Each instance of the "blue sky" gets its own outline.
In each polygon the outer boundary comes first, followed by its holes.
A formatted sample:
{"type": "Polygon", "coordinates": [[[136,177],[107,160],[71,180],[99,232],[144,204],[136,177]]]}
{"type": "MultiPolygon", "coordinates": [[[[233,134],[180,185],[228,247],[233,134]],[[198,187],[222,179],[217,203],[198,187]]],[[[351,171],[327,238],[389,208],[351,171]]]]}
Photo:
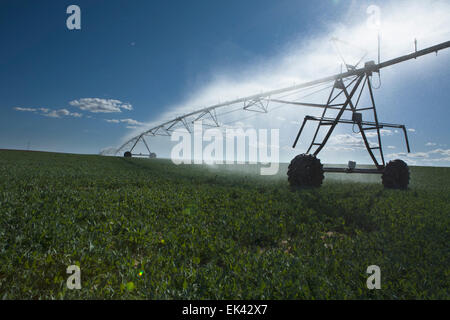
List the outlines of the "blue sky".
{"type": "MultiPolygon", "coordinates": [[[[105,147],[118,146],[128,136],[141,129],[140,124],[166,119],[170,110],[183,110],[183,105],[189,105],[190,110],[195,109],[195,102],[210,102],[203,95],[213,92],[215,98],[224,100],[230,95],[246,94],[259,86],[249,85],[247,90],[235,90],[246,86],[253,73],[260,77],[273,68],[279,75],[290,60],[301,61],[303,56],[322,48],[316,48],[316,42],[323,44],[336,29],[352,38],[351,32],[366,19],[365,9],[371,4],[378,4],[386,15],[391,14],[390,6],[401,12],[414,6],[414,20],[418,18],[448,21],[446,13],[436,19],[432,16],[448,7],[444,1],[430,1],[437,4],[434,9],[423,2],[414,2],[358,1],[329,0],[313,1],[274,0],[218,1],[119,1],[113,0],[37,1],[5,0],[0,3],[0,35],[3,43],[0,55],[0,148],[26,149],[29,143],[31,149],[80,153],[97,153],[105,147]],[[66,7],[76,3],[81,9],[81,30],[67,30],[66,25],[66,7]]],[[[450,165],[450,142],[448,138],[450,65],[449,52],[441,52],[437,57],[429,56],[382,73],[382,88],[375,93],[378,107],[395,104],[395,108],[380,110],[382,121],[407,124],[411,128],[410,137],[414,153],[409,159],[412,164],[450,165]]],[[[418,34],[421,47],[450,39],[450,34],[436,23],[438,33],[418,34]]],[[[411,52],[412,39],[403,38],[393,50],[388,38],[382,54],[405,54],[411,52]]],[[[394,156],[404,157],[401,137],[386,140],[394,156]]],[[[338,58],[334,64],[317,66],[317,76],[332,74],[338,70],[338,58]]],[[[286,79],[265,77],[271,81],[261,82],[261,89],[281,87],[286,79]]],[[[286,133],[280,133],[282,143],[289,145],[298,126],[291,124],[286,133]]],[[[158,154],[167,155],[160,138],[155,144],[158,154]]],[[[315,76],[309,69],[298,80],[309,80],[315,76]]],[[[331,149],[326,158],[332,161],[338,159],[331,149]]],[[[287,162],[294,153],[290,152],[280,158],[287,162]]],[[[401,24],[393,27],[393,33],[402,31],[401,24]]],[[[300,63],[295,71],[304,72],[300,63]]],[[[283,122],[272,125],[285,128],[283,122]]]]}

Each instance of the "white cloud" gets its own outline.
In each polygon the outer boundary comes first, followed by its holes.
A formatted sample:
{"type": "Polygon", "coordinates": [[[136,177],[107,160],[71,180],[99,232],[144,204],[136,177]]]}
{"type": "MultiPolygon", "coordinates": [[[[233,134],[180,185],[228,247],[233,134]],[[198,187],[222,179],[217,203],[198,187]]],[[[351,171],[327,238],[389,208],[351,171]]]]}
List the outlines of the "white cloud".
{"type": "Polygon", "coordinates": [[[52,110],[48,108],[28,108],[14,107],[16,108],[12,108],[17,111],[28,112],[33,112],[35,113],[40,112],[40,116],[41,115],[48,117],[56,118],[67,117],[82,117],[82,114],[78,113],[73,113],[65,109],[52,110]]]}
{"type": "Polygon", "coordinates": [[[328,147],[328,150],[337,151],[355,151],[355,148],[350,147],[336,146],[335,146],[328,147]]]}
{"type": "Polygon", "coordinates": [[[381,129],[380,132],[382,136],[389,136],[393,135],[393,134],[392,130],[386,129],[381,129]]]}
{"type": "Polygon", "coordinates": [[[436,146],[437,144],[432,142],[428,142],[427,144],[426,142],[426,146],[436,146]]]}
{"type": "Polygon", "coordinates": [[[408,153],[407,156],[409,158],[429,158],[429,154],[425,152],[416,152],[414,153],[408,153]]]}
{"type": "Polygon", "coordinates": [[[17,107],[12,108],[17,111],[26,112],[37,112],[38,110],[39,109],[33,108],[27,108],[17,107]]]}
{"type": "Polygon", "coordinates": [[[400,158],[406,161],[410,164],[419,164],[418,160],[422,164],[429,164],[437,162],[441,163],[444,162],[450,162],[450,149],[437,149],[426,152],[404,153],[403,152],[399,153],[394,153],[386,155],[386,159],[396,159],[400,158]]]}
{"type": "Polygon", "coordinates": [[[135,125],[139,126],[144,124],[136,120],[132,119],[121,119],[120,121],[121,123],[125,123],[129,125],[135,125]]]}
{"type": "Polygon", "coordinates": [[[427,161],[436,162],[450,162],[450,157],[443,157],[445,158],[440,158],[430,159],[427,161]]]}
{"type": "Polygon", "coordinates": [[[76,117],[80,117],[83,115],[79,113],[72,113],[66,109],[60,109],[58,110],[54,110],[50,111],[47,113],[43,113],[44,116],[55,118],[68,117],[66,116],[76,117]]]}
{"type": "Polygon", "coordinates": [[[123,110],[133,110],[132,105],[128,103],[124,103],[118,100],[111,99],[91,98],[82,98],[84,99],[74,100],[68,103],[72,106],[77,107],[84,111],[87,111],[95,113],[119,113],[123,110]]]}
{"type": "Polygon", "coordinates": [[[448,156],[450,156],[450,149],[442,149],[438,148],[440,149],[436,149],[428,152],[431,154],[438,154],[448,156]]]}
{"type": "Polygon", "coordinates": [[[417,131],[413,128],[406,129],[410,132],[415,132],[417,131]]]}
{"type": "Polygon", "coordinates": [[[130,126],[126,128],[128,128],[132,127],[133,129],[138,127],[144,124],[136,120],[128,118],[129,119],[105,119],[106,122],[111,123],[124,123],[130,125],[130,126]]]}
{"type": "Polygon", "coordinates": [[[329,139],[330,146],[331,145],[342,145],[354,147],[364,148],[364,143],[361,137],[355,135],[347,134],[338,134],[333,136],[329,139]]]}
{"type": "Polygon", "coordinates": [[[389,149],[394,149],[397,147],[390,145],[386,147],[389,149]]]}
{"type": "MultiPolygon", "coordinates": [[[[396,132],[391,131],[393,130],[385,129],[380,129],[380,135],[383,136],[390,136],[394,134],[394,133],[398,133],[398,131],[396,132]]],[[[373,131],[371,132],[367,132],[365,133],[368,138],[375,137],[377,137],[377,132],[373,131]]]]}

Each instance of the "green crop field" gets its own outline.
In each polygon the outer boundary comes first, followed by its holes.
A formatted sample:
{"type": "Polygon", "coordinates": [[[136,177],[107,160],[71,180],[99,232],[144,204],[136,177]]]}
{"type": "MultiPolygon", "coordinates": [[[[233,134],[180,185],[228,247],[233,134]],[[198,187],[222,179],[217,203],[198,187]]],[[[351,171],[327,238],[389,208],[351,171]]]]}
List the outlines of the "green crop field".
{"type": "Polygon", "coordinates": [[[411,167],[411,187],[406,191],[384,190],[377,176],[352,176],[348,180],[338,176],[327,176],[321,189],[290,190],[286,177],[286,165],[282,166],[278,176],[259,176],[256,166],[176,166],[167,160],[131,159],[95,156],[13,151],[0,151],[0,297],[6,299],[328,299],[449,299],[450,168],[411,167]],[[381,268],[381,290],[368,290],[366,268],[375,264],[381,268]],[[82,289],[67,290],[67,266],[80,265],[82,289]]]}

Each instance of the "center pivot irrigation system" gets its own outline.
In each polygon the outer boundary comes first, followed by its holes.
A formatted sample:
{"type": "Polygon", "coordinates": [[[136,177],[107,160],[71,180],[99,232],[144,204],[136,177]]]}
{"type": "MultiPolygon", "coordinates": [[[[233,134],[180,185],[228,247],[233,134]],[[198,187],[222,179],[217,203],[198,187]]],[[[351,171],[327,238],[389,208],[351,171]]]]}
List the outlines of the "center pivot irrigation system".
{"type": "MultiPolygon", "coordinates": [[[[306,152],[295,157],[289,165],[287,174],[290,185],[295,186],[310,186],[317,187],[321,185],[324,178],[324,172],[382,174],[383,185],[388,188],[406,189],[409,183],[409,168],[404,161],[397,159],[386,164],[384,158],[380,132],[382,128],[394,128],[401,129],[404,133],[408,154],[410,149],[405,125],[379,122],[377,115],[371,78],[374,73],[380,73],[380,69],[425,55],[450,47],[450,40],[437,45],[384,62],[367,61],[362,69],[356,66],[346,65],[347,71],[339,74],[281,89],[269,91],[254,95],[210,106],[178,117],[151,128],[132,138],[117,149],[115,155],[124,150],[124,157],[140,156],[157,157],[151,151],[144,137],[149,136],[170,136],[171,132],[180,126],[192,132],[191,124],[198,120],[208,120],[208,126],[221,127],[216,110],[234,105],[241,105],[238,109],[232,111],[243,110],[264,113],[269,111],[269,104],[304,106],[323,109],[321,117],[306,116],[295,139],[293,146],[295,148],[305,126],[308,121],[318,122],[312,141],[306,152]],[[357,126],[365,147],[375,165],[374,169],[356,168],[356,162],[349,161],[347,168],[323,167],[317,156],[327,142],[338,123],[357,126]],[[288,96],[304,92],[308,89],[312,89],[331,83],[332,84],[320,90],[332,89],[325,104],[308,103],[282,99],[288,96]],[[145,155],[132,153],[136,146],[141,140],[150,154],[145,155]],[[369,96],[369,105],[359,106],[363,92],[368,92],[369,96]],[[372,145],[368,138],[376,138],[378,145],[372,145]],[[345,112],[351,113],[351,117],[347,119],[342,118],[345,112]],[[326,132],[319,132],[324,128],[326,132]]],[[[303,98],[317,92],[317,90],[301,97],[303,98]]]]}

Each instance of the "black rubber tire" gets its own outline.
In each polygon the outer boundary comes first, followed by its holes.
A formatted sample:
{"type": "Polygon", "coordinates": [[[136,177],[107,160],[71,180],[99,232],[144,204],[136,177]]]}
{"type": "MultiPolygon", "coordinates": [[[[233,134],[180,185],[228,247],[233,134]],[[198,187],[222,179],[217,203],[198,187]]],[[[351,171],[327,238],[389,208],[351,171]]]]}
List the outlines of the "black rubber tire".
{"type": "Polygon", "coordinates": [[[410,178],[410,174],[408,166],[404,161],[398,159],[389,162],[386,166],[383,173],[382,178],[382,182],[385,188],[392,189],[407,189],[409,182],[410,178]]]}
{"type": "Polygon", "coordinates": [[[124,154],[124,157],[127,158],[131,158],[132,156],[131,152],[130,151],[126,151],[124,154]]]}
{"type": "Polygon", "coordinates": [[[300,154],[293,159],[289,165],[287,174],[288,178],[289,184],[294,187],[320,187],[323,181],[324,177],[323,165],[321,164],[320,160],[313,155],[305,154],[300,154]]]}

